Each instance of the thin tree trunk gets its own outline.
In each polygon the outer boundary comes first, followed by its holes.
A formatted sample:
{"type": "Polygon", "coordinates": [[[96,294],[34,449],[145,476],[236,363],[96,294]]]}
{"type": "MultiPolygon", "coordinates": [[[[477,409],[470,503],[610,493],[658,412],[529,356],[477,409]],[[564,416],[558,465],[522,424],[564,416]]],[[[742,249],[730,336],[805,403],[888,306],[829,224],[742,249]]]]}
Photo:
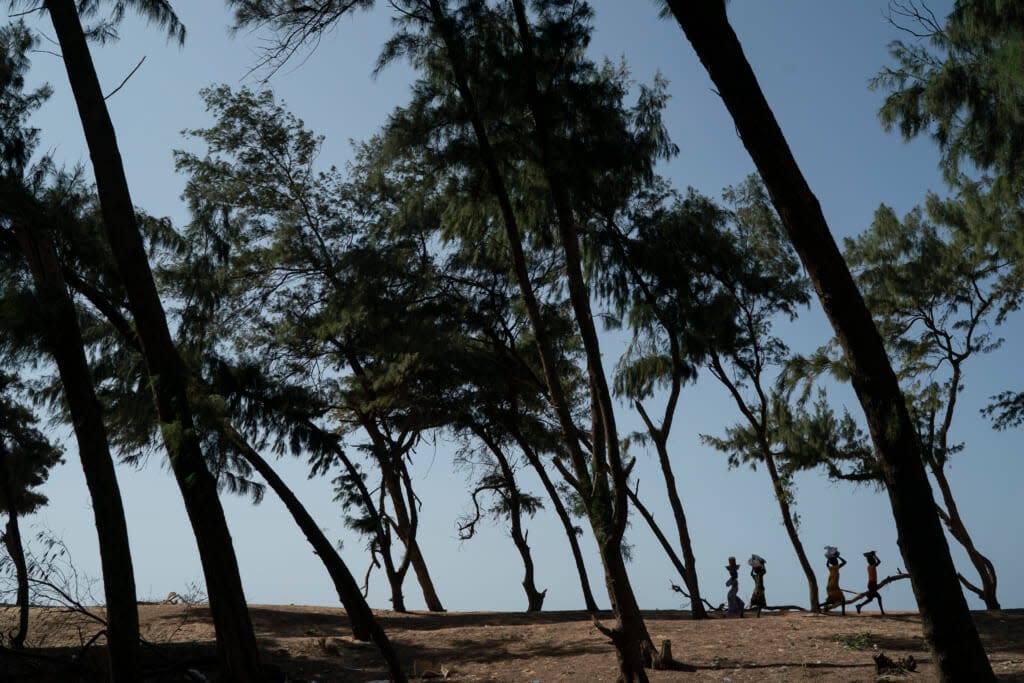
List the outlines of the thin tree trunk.
{"type": "Polygon", "coordinates": [[[524,564],[524,577],[522,584],[528,600],[527,612],[541,611],[547,590],[538,592],[535,581],[535,569],[527,539],[528,533],[522,530],[522,514],[521,495],[516,482],[514,473],[504,453],[498,445],[482,428],[473,428],[474,432],[485,444],[497,460],[506,491],[511,527],[510,534],[524,564]]]}
{"type": "MultiPolygon", "coordinates": [[[[679,374],[673,376],[673,387],[666,411],[666,421],[661,429],[656,427],[639,400],[635,401],[635,405],[642,418],[655,445],[678,535],[684,563],[681,577],[688,589],[691,599],[691,618],[696,619],[707,619],[708,615],[702,601],[695,563],[695,557],[685,515],[667,448],[666,436],[670,418],[675,408],[680,389],[679,374]]],[[[673,357],[678,358],[677,344],[673,335],[672,351],[673,357]]],[[[656,526],[652,516],[648,521],[653,530],[656,526]]],[[[636,502],[638,498],[634,495],[630,497],[636,502]]]]}
{"type": "Polygon", "coordinates": [[[925,473],[920,444],[882,340],[829,229],[818,202],[801,173],[726,16],[724,0],[693,1],[667,0],[670,8],[708,72],[733,119],[741,139],[755,163],[842,346],[851,369],[852,383],[863,407],[887,487],[899,535],[899,542],[922,616],[924,634],[931,647],[940,678],[949,681],[992,681],[994,676],[961,590],[925,473]]]}
{"type": "Polygon", "coordinates": [[[19,527],[17,510],[12,508],[8,512],[8,519],[3,540],[16,571],[17,585],[16,605],[19,611],[18,628],[16,632],[10,636],[10,647],[14,649],[22,649],[28,632],[29,620],[29,578],[22,540],[19,527]]]}
{"type": "Polygon", "coordinates": [[[818,586],[815,573],[808,559],[797,530],[788,499],[788,494],[781,481],[774,458],[769,450],[765,452],[764,460],[771,479],[784,524],[803,571],[807,580],[810,604],[809,611],[816,612],[820,611],[818,586]]]}
{"type": "Polygon", "coordinates": [[[994,566],[988,558],[977,549],[961,517],[944,470],[936,463],[929,461],[930,468],[937,482],[945,504],[945,511],[936,502],[936,509],[953,538],[957,540],[966,551],[981,580],[980,589],[964,581],[961,582],[975,593],[983,600],[988,610],[999,610],[1001,607],[996,595],[997,577],[994,566]]]}
{"type": "Polygon", "coordinates": [[[594,613],[599,611],[592,592],[575,528],[558,492],[536,452],[526,440],[518,429],[514,428],[512,433],[528,461],[535,470],[551,500],[557,516],[562,524],[568,539],[576,567],[587,611],[594,613]]]}
{"type": "Polygon", "coordinates": [[[692,600],[691,615],[693,619],[707,619],[708,615],[701,600],[698,577],[696,572],[695,559],[685,514],[680,500],[674,475],[664,441],[658,440],[655,444],[661,466],[671,507],[678,532],[685,568],[683,579],[689,589],[692,600]]]}
{"type": "Polygon", "coordinates": [[[340,556],[306,509],[267,461],[230,425],[224,425],[226,433],[245,458],[264,479],[284,504],[325,566],[333,582],[339,598],[349,617],[355,638],[362,640],[372,640],[378,648],[388,667],[393,681],[400,682],[407,680],[397,654],[361,592],[357,582],[340,556]]]}
{"type": "MultiPolygon", "coordinates": [[[[687,567],[679,557],[668,538],[661,529],[650,510],[643,503],[639,498],[635,490],[630,490],[629,493],[630,500],[634,506],[648,525],[685,584],[687,580],[687,567]]],[[[693,595],[690,594],[691,601],[694,601],[693,595]]]]}
{"type": "Polygon", "coordinates": [[[1,439],[0,441],[0,487],[6,500],[8,519],[5,532],[2,536],[2,540],[15,567],[17,585],[16,596],[16,605],[19,611],[18,628],[16,632],[10,635],[10,648],[19,650],[23,648],[27,636],[29,621],[29,577],[19,525],[18,497],[12,478],[10,455],[1,439]]]}
{"type": "Polygon", "coordinates": [[[139,680],[139,630],[135,582],[125,514],[102,413],[86,358],[76,311],[64,281],[52,241],[35,229],[15,222],[13,227],[19,244],[32,273],[40,308],[45,317],[44,338],[57,366],[74,429],[81,463],[92,505],[95,524],[97,530],[107,614],[107,638],[112,680],[128,682],[139,680]]]}
{"type": "Polygon", "coordinates": [[[230,534],[217,493],[216,481],[208,470],[197,438],[186,388],[187,371],[170,335],[164,311],[157,292],[136,217],[116,139],[74,0],[45,0],[54,27],[91,155],[107,237],[135,320],[151,382],[164,441],[198,545],[216,632],[218,652],[226,676],[243,681],[252,681],[261,678],[259,655],[230,534]]]}

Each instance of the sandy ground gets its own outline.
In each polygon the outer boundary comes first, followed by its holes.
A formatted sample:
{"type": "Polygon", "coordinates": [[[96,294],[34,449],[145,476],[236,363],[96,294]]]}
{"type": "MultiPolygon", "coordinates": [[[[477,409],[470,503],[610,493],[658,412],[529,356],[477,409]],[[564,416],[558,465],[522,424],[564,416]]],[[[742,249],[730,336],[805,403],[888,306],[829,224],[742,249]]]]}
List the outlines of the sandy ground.
{"type": "MultiPolygon", "coordinates": [[[[912,654],[918,661],[917,673],[887,676],[881,680],[932,681],[935,673],[924,645],[919,616],[909,613],[849,615],[769,614],[754,618],[691,621],[686,611],[646,611],[648,628],[656,644],[669,639],[676,659],[698,667],[695,672],[650,671],[653,681],[786,681],[820,679],[843,681],[877,681],[873,656],[881,652],[896,660],[912,654]]],[[[585,612],[403,614],[379,612],[382,623],[411,670],[427,660],[431,668],[447,670],[450,681],[614,681],[617,666],[610,644],[598,633],[585,612]]],[[[290,681],[367,681],[387,678],[372,645],[352,641],[342,609],[298,606],[251,606],[251,612],[263,656],[290,681]]],[[[100,627],[79,615],[33,609],[30,658],[0,653],[0,680],[89,680],[88,668],[102,660],[102,638],[82,652],[83,646],[100,627]],[[56,670],[53,661],[37,658],[79,656],[81,668],[56,670]]],[[[183,668],[210,671],[213,652],[213,630],[207,608],[175,605],[140,605],[142,637],[157,648],[147,648],[147,665],[158,680],[188,680],[183,668]]],[[[1024,681],[1024,609],[974,614],[994,668],[1001,680],[1024,681]]],[[[0,627],[6,632],[13,624],[13,610],[0,609],[0,627]]]]}

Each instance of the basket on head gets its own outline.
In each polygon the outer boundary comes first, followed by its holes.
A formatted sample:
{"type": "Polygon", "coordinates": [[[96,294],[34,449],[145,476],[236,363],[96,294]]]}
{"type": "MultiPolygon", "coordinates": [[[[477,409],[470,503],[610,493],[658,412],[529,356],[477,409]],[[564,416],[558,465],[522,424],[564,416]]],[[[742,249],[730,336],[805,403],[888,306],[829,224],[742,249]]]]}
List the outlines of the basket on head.
{"type": "Polygon", "coordinates": [[[752,567],[762,567],[766,564],[766,560],[758,555],[752,554],[747,563],[752,567]]]}
{"type": "Polygon", "coordinates": [[[728,559],[728,565],[726,565],[726,569],[731,570],[738,570],[739,566],[736,561],[735,557],[730,556],[728,559]]]}
{"type": "Polygon", "coordinates": [[[825,557],[829,559],[833,559],[839,557],[839,549],[834,546],[825,546],[825,557]]]}

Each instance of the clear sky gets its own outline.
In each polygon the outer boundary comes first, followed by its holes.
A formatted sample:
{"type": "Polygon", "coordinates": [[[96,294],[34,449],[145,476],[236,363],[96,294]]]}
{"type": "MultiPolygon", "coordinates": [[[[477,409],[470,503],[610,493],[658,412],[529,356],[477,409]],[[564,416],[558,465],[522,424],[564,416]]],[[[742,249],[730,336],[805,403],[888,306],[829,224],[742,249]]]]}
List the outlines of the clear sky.
{"type": "MultiPolygon", "coordinates": [[[[881,96],[868,90],[867,81],[887,60],[886,45],[897,34],[883,19],[885,0],[734,0],[728,5],[731,19],[789,142],[837,237],[863,231],[879,203],[891,204],[901,215],[922,200],[927,189],[942,190],[935,148],[926,139],[908,145],[880,128],[876,116],[881,96]]],[[[246,74],[256,59],[258,36],[228,34],[229,15],[219,0],[178,0],[173,4],[189,30],[185,48],[167,45],[158,30],[134,20],[124,22],[121,42],[93,49],[103,85],[111,91],[145,55],[145,64],[109,102],[136,205],[181,224],[188,219],[180,194],[185,180],[174,173],[171,151],[186,145],[179,131],[210,123],[196,92],[210,83],[259,85],[246,74]]],[[[757,553],[766,558],[768,603],[805,603],[806,584],[784,531],[765,471],[728,470],[723,456],[700,444],[699,433],[717,434],[739,418],[735,407],[713,381],[701,381],[683,392],[671,447],[681,495],[689,518],[703,593],[715,604],[725,600],[725,559],[757,553]]],[[[722,103],[677,25],[658,19],[655,3],[598,0],[593,54],[627,59],[636,80],[649,81],[658,70],[671,82],[666,122],[682,153],[662,169],[680,189],[690,185],[713,196],[754,170],[722,103]]],[[[1024,386],[1018,350],[1024,327],[1017,318],[1004,327],[1005,347],[969,366],[953,437],[967,446],[950,467],[951,482],[976,545],[996,563],[1003,607],[1024,607],[1024,589],[1018,581],[1024,550],[1015,504],[1024,470],[1019,454],[1020,433],[994,433],[977,412],[991,394],[1024,386]]],[[[399,65],[372,79],[374,57],[391,29],[383,7],[345,20],[306,61],[292,63],[269,84],[311,128],[327,136],[321,160],[341,166],[351,157],[350,141],[368,138],[408,95],[412,72],[399,65]]],[[[459,542],[454,521],[468,506],[467,480],[451,465],[452,447],[442,441],[422,446],[415,455],[414,482],[423,503],[419,536],[441,599],[450,610],[525,609],[521,564],[503,525],[488,525],[472,542],[459,542]]],[[[337,604],[326,573],[283,508],[269,492],[262,505],[224,495],[247,595],[251,603],[337,604]]],[[[130,531],[140,598],[162,597],[202,578],[194,543],[174,481],[158,453],[141,469],[118,467],[130,531]]],[[[837,545],[851,561],[843,575],[843,587],[861,590],[866,579],[860,553],[875,548],[883,561],[883,577],[901,565],[887,496],[870,489],[835,484],[814,473],[797,478],[797,504],[803,541],[824,585],[823,545],[837,545]]],[[[55,470],[45,490],[52,503],[28,523],[47,527],[67,541],[82,572],[100,575],[92,516],[73,441],[67,441],[67,464],[55,470]]],[[[59,58],[42,52],[34,56],[33,79],[52,83],[55,95],[35,119],[45,148],[67,164],[89,161],[59,58]]],[[[549,588],[546,609],[577,609],[583,605],[567,545],[553,515],[545,510],[529,525],[539,588],[549,588]]],[[[277,467],[331,538],[344,542],[343,555],[359,577],[367,567],[361,541],[344,528],[328,479],[308,480],[303,462],[285,459],[277,467]]],[[[642,608],[679,608],[682,603],[668,586],[679,578],[639,519],[627,533],[636,550],[630,572],[642,608]]],[[[671,520],[657,463],[650,454],[638,453],[640,491],[668,532],[671,520]]],[[[783,335],[794,349],[808,351],[828,340],[830,332],[816,302],[783,335]]],[[[593,541],[588,533],[582,543],[599,603],[608,605],[593,541]]],[[[887,608],[914,607],[907,581],[884,589],[887,608]]],[[[389,606],[385,579],[373,576],[369,600],[375,608],[389,606]]],[[[603,340],[608,367],[621,351],[622,337],[607,335],[603,340]]],[[[623,404],[618,415],[623,431],[641,428],[635,415],[623,404]]],[[[411,573],[405,590],[410,608],[424,606],[411,573]]],[[[849,390],[839,390],[833,399],[861,415],[849,390]]],[[[954,545],[954,556],[965,576],[974,577],[973,569],[954,545]]],[[[740,593],[748,596],[752,582],[743,574],[740,593]]],[[[951,1],[930,3],[943,16],[951,1]]],[[[542,494],[539,484],[527,478],[526,487],[542,494]]]]}

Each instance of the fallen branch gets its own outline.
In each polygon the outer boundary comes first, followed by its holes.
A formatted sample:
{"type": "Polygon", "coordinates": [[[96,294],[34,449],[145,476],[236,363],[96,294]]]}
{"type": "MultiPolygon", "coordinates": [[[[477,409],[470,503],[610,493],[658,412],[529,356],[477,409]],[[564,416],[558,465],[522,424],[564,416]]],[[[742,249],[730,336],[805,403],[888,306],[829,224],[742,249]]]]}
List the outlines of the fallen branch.
{"type": "Polygon", "coordinates": [[[797,605],[779,605],[777,606],[766,606],[761,608],[762,611],[797,611],[804,612],[808,611],[807,609],[797,605]]]}
{"type": "MultiPolygon", "coordinates": [[[[877,590],[879,590],[890,583],[896,581],[910,578],[909,574],[900,569],[898,574],[892,575],[887,577],[878,583],[877,590]]],[[[851,594],[853,596],[843,601],[846,604],[852,604],[862,599],[867,595],[867,591],[858,592],[842,589],[843,592],[851,594]]]]}
{"type": "MultiPolygon", "coordinates": [[[[701,600],[710,611],[725,612],[725,604],[723,603],[716,607],[702,597],[701,600]]],[[[672,590],[681,594],[692,602],[692,597],[679,586],[671,582],[670,585],[672,590]]]]}

